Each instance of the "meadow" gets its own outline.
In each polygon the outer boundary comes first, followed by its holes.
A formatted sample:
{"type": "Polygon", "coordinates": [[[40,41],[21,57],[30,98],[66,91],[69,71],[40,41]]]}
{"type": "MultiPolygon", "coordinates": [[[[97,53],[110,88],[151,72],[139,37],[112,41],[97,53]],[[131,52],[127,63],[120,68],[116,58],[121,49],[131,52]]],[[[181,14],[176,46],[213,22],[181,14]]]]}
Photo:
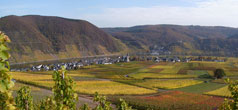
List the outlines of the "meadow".
{"type": "Polygon", "coordinates": [[[207,83],[202,83],[198,84],[185,87],[179,88],[174,89],[174,90],[179,91],[187,92],[192,93],[202,94],[207,92],[215,90],[223,87],[227,85],[226,84],[222,84],[209,82],[207,83]]]}

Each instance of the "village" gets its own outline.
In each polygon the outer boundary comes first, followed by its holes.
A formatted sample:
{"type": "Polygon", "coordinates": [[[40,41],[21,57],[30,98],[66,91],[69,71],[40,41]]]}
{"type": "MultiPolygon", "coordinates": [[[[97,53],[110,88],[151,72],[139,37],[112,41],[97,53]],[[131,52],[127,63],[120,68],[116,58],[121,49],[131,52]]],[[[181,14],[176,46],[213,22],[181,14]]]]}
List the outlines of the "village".
{"type": "Polygon", "coordinates": [[[179,62],[183,62],[198,61],[202,61],[221,62],[225,62],[225,59],[214,59],[207,57],[208,58],[198,57],[184,58],[173,56],[174,57],[162,56],[131,56],[131,58],[129,54],[121,56],[105,57],[86,58],[84,58],[79,60],[68,62],[61,63],[43,64],[35,65],[30,67],[24,68],[13,68],[9,71],[20,71],[24,72],[29,71],[55,71],[61,69],[62,65],[63,66],[68,70],[77,70],[82,68],[85,66],[101,64],[106,65],[113,64],[117,63],[122,62],[139,61],[144,61],[163,62],[174,62],[172,63],[179,62]]]}

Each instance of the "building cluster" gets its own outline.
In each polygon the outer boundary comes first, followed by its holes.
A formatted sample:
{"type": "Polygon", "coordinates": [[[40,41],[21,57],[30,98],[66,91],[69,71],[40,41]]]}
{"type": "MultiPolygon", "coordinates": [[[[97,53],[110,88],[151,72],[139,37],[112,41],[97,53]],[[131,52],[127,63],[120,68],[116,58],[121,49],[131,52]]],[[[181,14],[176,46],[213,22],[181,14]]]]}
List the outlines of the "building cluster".
{"type": "Polygon", "coordinates": [[[155,56],[154,61],[159,62],[188,62],[192,60],[189,58],[180,58],[176,57],[172,58],[160,57],[156,57],[155,56]]]}
{"type": "Polygon", "coordinates": [[[11,71],[55,71],[60,69],[64,66],[67,70],[75,70],[85,67],[83,66],[87,66],[97,64],[102,64],[106,65],[111,64],[122,62],[130,62],[130,56],[128,55],[124,56],[114,57],[109,57],[93,58],[88,58],[80,59],[79,61],[75,61],[64,63],[45,64],[41,64],[32,66],[28,68],[12,68],[11,71]]]}
{"type": "Polygon", "coordinates": [[[165,57],[159,56],[134,56],[130,57],[128,53],[127,55],[114,57],[104,57],[86,58],[80,59],[79,61],[75,61],[64,63],[43,64],[35,65],[28,68],[22,68],[18,69],[14,68],[10,70],[13,71],[53,71],[58,70],[63,66],[68,70],[75,70],[85,67],[83,66],[87,66],[97,64],[101,64],[105,65],[117,63],[121,62],[140,61],[145,61],[164,62],[173,62],[173,63],[177,62],[181,62],[200,61],[206,61],[221,62],[225,62],[224,58],[223,60],[219,59],[215,58],[216,59],[212,59],[209,57],[192,57],[188,58],[184,57],[183,58],[179,57],[169,57],[163,56],[165,57]]]}

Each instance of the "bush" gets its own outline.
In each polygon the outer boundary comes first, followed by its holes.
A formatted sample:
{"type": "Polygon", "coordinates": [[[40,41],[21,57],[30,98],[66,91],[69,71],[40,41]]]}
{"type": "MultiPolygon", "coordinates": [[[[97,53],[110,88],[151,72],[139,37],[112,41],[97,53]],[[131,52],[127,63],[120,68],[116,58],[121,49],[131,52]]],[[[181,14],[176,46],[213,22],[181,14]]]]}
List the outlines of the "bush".
{"type": "Polygon", "coordinates": [[[22,87],[17,93],[17,97],[15,98],[16,106],[19,110],[33,110],[33,99],[31,95],[31,92],[30,87],[26,86],[22,87]]]}
{"type": "Polygon", "coordinates": [[[223,69],[216,69],[214,72],[214,77],[218,79],[220,79],[224,77],[225,75],[226,77],[226,75],[223,69]]]}

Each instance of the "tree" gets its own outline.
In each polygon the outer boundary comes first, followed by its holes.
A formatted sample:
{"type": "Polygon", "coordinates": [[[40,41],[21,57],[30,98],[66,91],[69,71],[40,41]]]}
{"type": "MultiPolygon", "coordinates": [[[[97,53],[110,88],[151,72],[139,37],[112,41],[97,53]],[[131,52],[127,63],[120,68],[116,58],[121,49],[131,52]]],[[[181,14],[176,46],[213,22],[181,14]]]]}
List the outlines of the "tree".
{"type": "Polygon", "coordinates": [[[226,77],[226,75],[223,69],[216,69],[214,72],[214,77],[218,79],[220,79],[224,77],[225,75],[226,77]]]}
{"type": "Polygon", "coordinates": [[[5,34],[0,31],[0,110],[14,110],[16,109],[14,105],[14,99],[12,95],[12,89],[14,85],[14,82],[12,80],[11,75],[6,72],[8,72],[10,68],[8,60],[10,56],[8,52],[9,49],[6,44],[10,42],[10,39],[5,34]]]}
{"type": "Polygon", "coordinates": [[[18,109],[19,110],[33,110],[33,99],[31,95],[31,92],[30,87],[26,86],[22,87],[17,93],[17,96],[15,100],[16,104],[16,106],[18,109]]]}

